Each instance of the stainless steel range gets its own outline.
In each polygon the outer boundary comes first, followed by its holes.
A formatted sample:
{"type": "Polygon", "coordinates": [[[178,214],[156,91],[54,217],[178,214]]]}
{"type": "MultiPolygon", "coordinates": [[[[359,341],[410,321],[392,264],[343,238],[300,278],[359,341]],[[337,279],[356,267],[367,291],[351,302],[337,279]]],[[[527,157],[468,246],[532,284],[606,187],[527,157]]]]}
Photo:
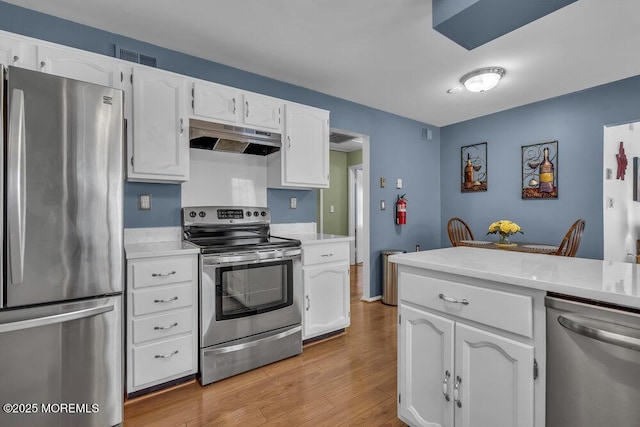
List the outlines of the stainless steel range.
{"type": "Polygon", "coordinates": [[[200,247],[200,381],[203,385],[301,353],[302,349],[301,308],[302,279],[301,264],[301,242],[270,236],[270,211],[263,207],[208,206],[183,208],[183,239],[200,247]]]}

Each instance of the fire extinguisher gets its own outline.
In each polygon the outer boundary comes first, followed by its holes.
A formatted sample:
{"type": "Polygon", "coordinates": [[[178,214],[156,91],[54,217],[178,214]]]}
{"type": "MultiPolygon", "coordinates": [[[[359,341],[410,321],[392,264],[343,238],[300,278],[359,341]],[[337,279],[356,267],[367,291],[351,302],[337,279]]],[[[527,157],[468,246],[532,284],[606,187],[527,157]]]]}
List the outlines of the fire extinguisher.
{"type": "Polygon", "coordinates": [[[396,202],[396,225],[406,225],[407,205],[407,199],[405,199],[405,194],[401,195],[398,195],[398,198],[396,202]]]}

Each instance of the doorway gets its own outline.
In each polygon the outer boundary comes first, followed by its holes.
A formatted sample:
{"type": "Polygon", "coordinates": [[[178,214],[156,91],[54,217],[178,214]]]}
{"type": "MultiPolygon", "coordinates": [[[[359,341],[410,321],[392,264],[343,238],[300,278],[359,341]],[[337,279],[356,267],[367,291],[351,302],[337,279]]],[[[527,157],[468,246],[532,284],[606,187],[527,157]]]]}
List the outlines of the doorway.
{"type": "Polygon", "coordinates": [[[362,300],[371,301],[370,278],[370,268],[369,215],[369,193],[370,183],[369,169],[370,153],[369,136],[361,134],[332,128],[330,135],[331,148],[330,157],[330,188],[318,190],[318,232],[326,234],[338,234],[355,237],[351,245],[351,265],[360,265],[362,273],[362,300]]]}

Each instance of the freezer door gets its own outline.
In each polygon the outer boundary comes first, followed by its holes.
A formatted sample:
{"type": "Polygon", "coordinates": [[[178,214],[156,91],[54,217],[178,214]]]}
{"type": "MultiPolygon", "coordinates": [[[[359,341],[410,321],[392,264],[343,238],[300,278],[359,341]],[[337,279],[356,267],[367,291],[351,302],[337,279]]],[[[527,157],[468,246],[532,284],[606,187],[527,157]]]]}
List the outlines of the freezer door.
{"type": "MultiPolygon", "coordinates": [[[[3,107],[5,104],[5,84],[4,86],[5,68],[0,65],[0,139],[1,147],[5,147],[4,116],[3,107]]],[[[2,241],[4,242],[4,227],[2,226],[4,213],[4,149],[0,149],[0,236],[2,241]]],[[[0,289],[4,289],[4,265],[2,261],[4,258],[4,244],[0,246],[0,289]]],[[[0,308],[4,307],[4,299],[0,297],[0,308]]]]}
{"type": "Polygon", "coordinates": [[[122,296],[75,303],[45,306],[35,308],[1,311],[0,317],[0,376],[2,383],[0,390],[0,401],[3,405],[0,414],[0,425],[4,427],[22,426],[39,427],[93,426],[106,427],[122,423],[123,411],[122,324],[122,296]]]}
{"type": "Polygon", "coordinates": [[[123,140],[122,91],[23,69],[9,67],[7,91],[8,103],[6,219],[7,225],[7,255],[6,306],[13,307],[38,303],[60,301],[120,292],[123,287],[123,214],[122,210],[123,178],[123,140]]]}

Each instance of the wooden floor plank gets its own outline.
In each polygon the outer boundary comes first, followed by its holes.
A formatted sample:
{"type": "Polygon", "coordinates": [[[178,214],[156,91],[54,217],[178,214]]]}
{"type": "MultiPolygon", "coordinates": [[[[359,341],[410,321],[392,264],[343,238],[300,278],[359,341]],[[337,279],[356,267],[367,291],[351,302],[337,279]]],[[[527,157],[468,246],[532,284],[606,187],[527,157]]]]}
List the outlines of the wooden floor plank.
{"type": "Polygon", "coordinates": [[[362,302],[361,266],[351,266],[351,325],[344,334],[306,347],[300,355],[205,386],[194,384],[128,402],[125,408],[125,427],[152,426],[164,427],[245,426],[333,426],[366,425],[405,426],[396,416],[396,390],[397,308],[377,302],[362,302]]]}

